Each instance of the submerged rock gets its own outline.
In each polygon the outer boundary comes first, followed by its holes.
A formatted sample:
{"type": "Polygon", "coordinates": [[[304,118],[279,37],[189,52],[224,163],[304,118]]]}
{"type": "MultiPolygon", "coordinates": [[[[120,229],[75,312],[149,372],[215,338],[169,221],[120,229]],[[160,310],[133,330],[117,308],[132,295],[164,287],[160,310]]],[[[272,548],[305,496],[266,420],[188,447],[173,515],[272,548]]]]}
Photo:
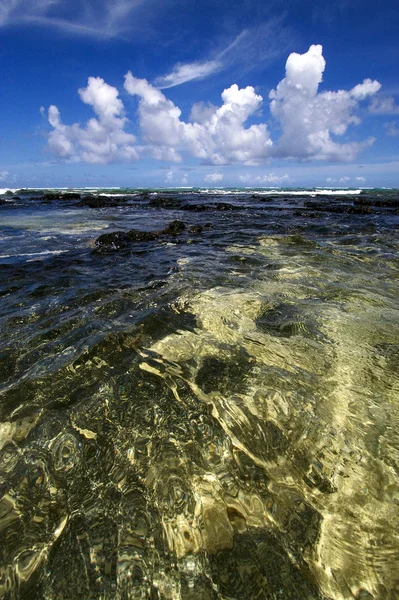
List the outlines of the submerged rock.
{"type": "Polygon", "coordinates": [[[142,231],[133,229],[128,231],[127,235],[130,242],[140,242],[153,241],[159,238],[160,232],[154,231],[142,231]]]}
{"type": "Polygon", "coordinates": [[[160,231],[144,231],[133,229],[126,232],[122,231],[118,231],[110,233],[101,234],[95,241],[96,251],[105,253],[117,251],[129,247],[130,244],[137,242],[147,242],[154,241],[163,236],[170,235],[176,236],[186,230],[186,226],[183,221],[173,220],[167,227],[160,231]]]}
{"type": "Polygon", "coordinates": [[[73,200],[80,199],[80,193],[76,192],[59,192],[54,193],[48,193],[44,194],[43,199],[44,201],[61,200],[73,200]]]}
{"type": "Polygon", "coordinates": [[[181,210],[193,211],[195,212],[212,211],[210,210],[218,211],[222,211],[235,210],[239,209],[239,207],[229,203],[223,202],[216,203],[201,204],[197,203],[189,204],[188,203],[181,206],[181,210]]]}
{"type": "Polygon", "coordinates": [[[115,231],[117,232],[107,233],[102,235],[97,238],[95,242],[96,249],[101,252],[111,252],[119,250],[128,247],[130,239],[128,233],[120,231],[115,231]]]}
{"type": "Polygon", "coordinates": [[[372,208],[370,206],[366,205],[356,205],[358,206],[353,206],[349,207],[348,211],[348,214],[373,214],[374,212],[372,208]]]}
{"type": "Polygon", "coordinates": [[[304,201],[304,208],[324,212],[347,214],[371,214],[374,212],[370,206],[366,203],[362,204],[340,203],[326,202],[304,201]]]}
{"type": "Polygon", "coordinates": [[[183,221],[177,220],[173,220],[161,233],[167,234],[176,235],[180,233],[186,229],[186,227],[183,221]]]}
{"type": "Polygon", "coordinates": [[[182,201],[181,200],[177,198],[159,197],[155,197],[150,199],[149,204],[150,207],[159,208],[164,208],[168,209],[179,208],[181,207],[182,201]]]}
{"type": "Polygon", "coordinates": [[[87,206],[91,208],[118,207],[117,206],[125,205],[127,201],[131,200],[131,196],[116,196],[92,195],[88,195],[83,197],[81,201],[76,206],[87,206]]]}

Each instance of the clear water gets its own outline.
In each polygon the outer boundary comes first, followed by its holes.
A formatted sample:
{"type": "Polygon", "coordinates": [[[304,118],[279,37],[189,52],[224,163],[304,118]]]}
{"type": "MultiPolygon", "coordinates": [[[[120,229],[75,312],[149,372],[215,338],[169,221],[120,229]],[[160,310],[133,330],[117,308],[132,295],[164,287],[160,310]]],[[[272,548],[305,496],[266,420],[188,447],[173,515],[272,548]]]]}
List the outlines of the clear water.
{"type": "MultiPolygon", "coordinates": [[[[133,191],[127,206],[97,209],[76,206],[70,201],[38,202],[27,193],[0,206],[0,305],[0,597],[8,599],[137,599],[181,600],[323,599],[392,600],[399,597],[399,259],[397,191],[366,190],[371,203],[388,200],[393,206],[376,207],[371,214],[350,214],[306,209],[307,195],[198,192],[167,192],[187,203],[230,202],[236,210],[198,212],[148,207],[148,200],[133,191]],[[104,232],[129,229],[160,230],[175,218],[189,225],[211,223],[212,228],[137,244],[117,253],[96,253],[94,239],[104,232]]],[[[316,202],[343,204],[332,195],[316,202]]],[[[350,193],[343,202],[354,203],[350,193]]]]}

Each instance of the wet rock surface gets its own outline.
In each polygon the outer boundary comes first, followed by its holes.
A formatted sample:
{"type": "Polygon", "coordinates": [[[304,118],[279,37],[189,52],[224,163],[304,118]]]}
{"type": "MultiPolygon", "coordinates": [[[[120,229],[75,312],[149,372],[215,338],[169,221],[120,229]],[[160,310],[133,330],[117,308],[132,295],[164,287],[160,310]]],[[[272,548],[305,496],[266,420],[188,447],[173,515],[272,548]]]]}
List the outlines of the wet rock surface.
{"type": "Polygon", "coordinates": [[[136,242],[149,242],[157,240],[162,237],[169,236],[177,236],[186,230],[186,226],[183,221],[173,220],[165,229],[158,231],[142,231],[133,229],[126,232],[122,231],[118,231],[110,233],[103,234],[95,240],[95,245],[98,252],[113,252],[127,248],[132,244],[136,242]]]}

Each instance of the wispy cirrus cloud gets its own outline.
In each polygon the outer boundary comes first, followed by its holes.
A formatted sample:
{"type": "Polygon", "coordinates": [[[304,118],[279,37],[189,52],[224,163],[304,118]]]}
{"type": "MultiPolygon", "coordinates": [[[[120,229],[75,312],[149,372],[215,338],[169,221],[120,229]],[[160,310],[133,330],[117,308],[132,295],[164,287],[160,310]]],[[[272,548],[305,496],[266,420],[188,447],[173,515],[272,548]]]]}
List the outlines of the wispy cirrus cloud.
{"type": "Polygon", "coordinates": [[[168,74],[158,77],[153,84],[160,89],[165,89],[174,87],[194,80],[203,79],[228,68],[241,74],[249,71],[260,65],[265,68],[279,56],[287,51],[289,40],[292,41],[289,31],[283,24],[283,17],[269,20],[250,28],[246,28],[236,35],[232,41],[222,47],[215,44],[218,49],[214,51],[204,60],[184,63],[180,62],[174,65],[168,74]]]}
{"type": "Polygon", "coordinates": [[[0,5],[0,26],[27,24],[55,28],[61,30],[65,33],[75,35],[83,35],[101,38],[111,38],[121,35],[131,24],[130,16],[143,4],[152,0],[104,0],[97,2],[90,0],[83,3],[70,3],[65,0],[1,0],[0,5]]]}
{"type": "Polygon", "coordinates": [[[169,74],[156,79],[155,84],[159,89],[165,89],[177,86],[190,81],[198,79],[202,79],[222,69],[224,64],[219,60],[209,60],[211,61],[186,63],[185,64],[177,63],[169,74]]]}
{"type": "Polygon", "coordinates": [[[394,121],[385,123],[384,126],[387,135],[392,136],[399,136],[399,126],[396,120],[394,121]]]}

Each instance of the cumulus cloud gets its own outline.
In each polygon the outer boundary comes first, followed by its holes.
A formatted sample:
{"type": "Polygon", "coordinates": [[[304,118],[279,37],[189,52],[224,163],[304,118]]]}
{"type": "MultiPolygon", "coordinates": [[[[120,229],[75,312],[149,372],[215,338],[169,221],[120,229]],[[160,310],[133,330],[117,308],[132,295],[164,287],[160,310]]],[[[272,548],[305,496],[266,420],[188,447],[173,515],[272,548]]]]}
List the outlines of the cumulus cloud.
{"type": "Polygon", "coordinates": [[[362,83],[355,86],[350,92],[352,97],[358,100],[363,100],[367,97],[376,93],[381,89],[381,85],[378,81],[369,79],[365,79],[362,83]]]}
{"type": "Polygon", "coordinates": [[[58,108],[52,104],[48,111],[48,120],[53,129],[49,134],[48,139],[49,147],[55,154],[71,161],[78,160],[92,164],[104,164],[117,161],[129,162],[138,158],[137,149],[132,145],[135,141],[135,136],[123,130],[128,122],[124,112],[124,106],[118,95],[118,90],[104,82],[101,78],[89,77],[87,87],[79,90],[79,94],[82,101],[91,106],[98,118],[91,118],[83,128],[78,123],[70,126],[63,124],[58,108]]]}
{"type": "Polygon", "coordinates": [[[217,183],[223,180],[223,174],[219,172],[216,172],[208,174],[204,178],[206,182],[213,183],[217,183]]]}
{"type": "Polygon", "coordinates": [[[262,97],[256,94],[254,88],[250,86],[240,89],[234,84],[222,93],[223,105],[206,115],[202,114],[202,122],[184,122],[181,118],[181,110],[160,91],[145,80],[136,78],[129,72],[125,79],[125,88],[127,92],[140,98],[138,112],[139,122],[144,141],[162,153],[171,147],[179,151],[185,151],[205,162],[219,165],[266,157],[272,144],[266,124],[255,125],[245,128],[244,124],[250,116],[256,112],[261,105],[262,97]]]}
{"type": "Polygon", "coordinates": [[[221,93],[221,106],[199,102],[193,105],[188,122],[183,120],[181,110],[158,89],[146,80],[134,77],[131,72],[126,73],[124,86],[127,93],[138,98],[138,124],[142,139],[139,146],[133,146],[134,136],[126,132],[127,119],[117,90],[99,78],[89,78],[88,87],[79,91],[82,101],[91,106],[97,116],[82,127],[78,124],[68,126],[63,124],[56,106],[49,108],[49,121],[54,130],[49,134],[49,145],[56,154],[65,158],[93,162],[130,161],[142,156],[173,162],[180,162],[185,152],[205,164],[222,165],[237,163],[255,167],[274,157],[308,160],[352,161],[360,151],[373,143],[373,137],[360,142],[340,142],[339,137],[347,133],[349,127],[361,123],[356,113],[360,102],[377,93],[381,86],[378,82],[367,79],[350,90],[318,91],[326,65],[321,45],[312,45],[305,54],[290,53],[286,63],[286,76],[269,95],[271,113],[281,130],[281,136],[273,143],[266,123],[257,123],[264,100],[251,85],[241,89],[235,83],[221,93]]]}
{"type": "Polygon", "coordinates": [[[274,173],[256,176],[248,174],[238,176],[241,183],[266,185],[274,185],[286,183],[290,182],[290,178],[288,174],[278,175],[274,173]]]}
{"type": "Polygon", "coordinates": [[[288,58],[286,65],[286,76],[269,95],[271,102],[270,107],[272,114],[280,123],[283,132],[276,146],[276,155],[283,157],[345,161],[353,160],[361,149],[373,143],[372,138],[360,143],[339,143],[332,136],[343,136],[351,124],[357,124],[361,121],[354,113],[359,101],[375,93],[380,87],[379,83],[368,79],[348,91],[340,90],[336,92],[329,91],[319,92],[318,87],[321,82],[326,63],[322,54],[322,45],[312,45],[305,54],[292,53],[288,58]]]}
{"type": "Polygon", "coordinates": [[[0,181],[4,181],[9,176],[9,172],[5,170],[1,171],[0,172],[0,181]]]}

